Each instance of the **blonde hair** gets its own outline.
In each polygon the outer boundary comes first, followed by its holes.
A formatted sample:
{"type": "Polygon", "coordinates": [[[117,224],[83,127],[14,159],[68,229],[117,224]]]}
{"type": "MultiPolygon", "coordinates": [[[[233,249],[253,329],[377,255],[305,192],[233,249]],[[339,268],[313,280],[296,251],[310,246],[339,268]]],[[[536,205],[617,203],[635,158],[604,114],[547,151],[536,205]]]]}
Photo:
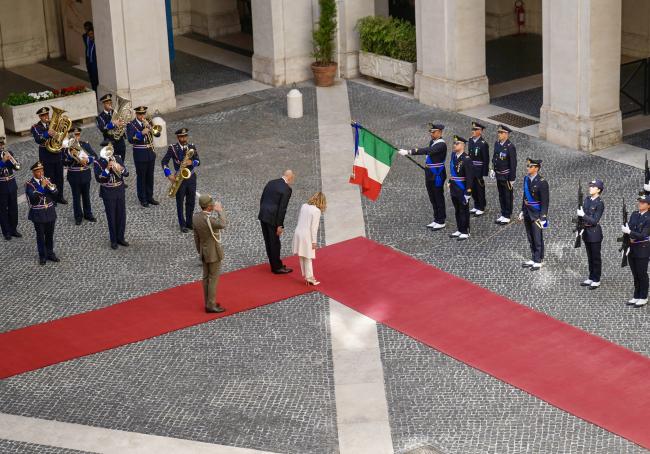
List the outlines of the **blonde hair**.
{"type": "Polygon", "coordinates": [[[324,212],[327,206],[327,203],[325,195],[321,192],[317,192],[308,199],[307,204],[316,206],[316,207],[320,209],[321,212],[324,212]]]}

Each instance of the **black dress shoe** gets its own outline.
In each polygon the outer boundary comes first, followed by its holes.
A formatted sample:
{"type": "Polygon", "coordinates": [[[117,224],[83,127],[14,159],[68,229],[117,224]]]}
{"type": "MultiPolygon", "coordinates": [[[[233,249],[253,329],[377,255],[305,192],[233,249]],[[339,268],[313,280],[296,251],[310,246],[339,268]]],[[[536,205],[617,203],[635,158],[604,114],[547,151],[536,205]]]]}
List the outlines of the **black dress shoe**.
{"type": "Polygon", "coordinates": [[[18,238],[22,238],[22,234],[20,234],[20,233],[16,231],[17,232],[12,233],[12,236],[18,238]]]}
{"type": "Polygon", "coordinates": [[[226,311],[226,309],[220,306],[216,306],[215,308],[207,308],[205,309],[206,313],[221,313],[226,311]]]}
{"type": "Polygon", "coordinates": [[[98,220],[93,216],[91,216],[84,219],[88,220],[87,221],[91,222],[95,222],[98,220]]]}
{"type": "Polygon", "coordinates": [[[148,201],[150,203],[148,204],[155,205],[159,205],[159,202],[157,200],[153,199],[152,199],[148,201]]]}
{"type": "Polygon", "coordinates": [[[271,271],[275,274],[288,274],[292,272],[293,270],[290,268],[284,267],[271,271]]]}
{"type": "Polygon", "coordinates": [[[193,226],[191,225],[187,225],[186,228],[190,230],[193,230],[193,226]]]}
{"type": "Polygon", "coordinates": [[[183,233],[188,233],[188,228],[186,227],[181,227],[180,230],[183,233]]]}
{"type": "Polygon", "coordinates": [[[145,202],[140,202],[143,207],[149,207],[149,203],[145,202]]]}
{"type": "Polygon", "coordinates": [[[118,247],[117,243],[111,243],[111,248],[115,250],[119,248],[118,247]]]}
{"type": "Polygon", "coordinates": [[[11,240],[12,238],[12,236],[10,235],[4,235],[4,239],[7,241],[11,240]]]}
{"type": "Polygon", "coordinates": [[[80,219],[76,219],[75,221],[75,225],[79,226],[80,225],[82,224],[82,220],[80,219]]]}
{"type": "Polygon", "coordinates": [[[118,244],[122,246],[127,247],[129,246],[129,243],[125,240],[118,240],[117,243],[118,244]]]}
{"type": "Polygon", "coordinates": [[[58,200],[57,203],[64,204],[68,204],[68,201],[66,199],[62,198],[58,200]]]}
{"type": "Polygon", "coordinates": [[[46,258],[41,258],[43,257],[39,258],[39,265],[43,266],[44,265],[46,264],[46,258]]]}
{"type": "Polygon", "coordinates": [[[51,261],[52,262],[60,262],[60,259],[54,254],[47,256],[47,260],[51,261]]]}

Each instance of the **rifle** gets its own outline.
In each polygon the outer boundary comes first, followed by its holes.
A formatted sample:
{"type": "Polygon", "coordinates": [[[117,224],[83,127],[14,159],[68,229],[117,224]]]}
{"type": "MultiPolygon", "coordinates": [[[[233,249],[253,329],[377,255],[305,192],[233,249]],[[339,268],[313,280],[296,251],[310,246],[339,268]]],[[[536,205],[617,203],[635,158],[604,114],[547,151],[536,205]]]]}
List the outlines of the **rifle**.
{"type": "MultiPolygon", "coordinates": [[[[627,256],[629,252],[630,246],[630,234],[624,234],[620,237],[616,241],[622,243],[619,250],[622,254],[622,258],[621,267],[624,267],[628,265],[628,260],[627,256]]],[[[623,200],[622,213],[622,217],[623,225],[628,225],[628,214],[626,206],[623,200]]]]}
{"type": "MultiPolygon", "coordinates": [[[[584,229],[584,218],[579,216],[574,219],[575,225],[574,231],[576,234],[576,240],[575,238],[574,248],[581,248],[581,235],[584,229]]],[[[583,190],[580,181],[578,183],[578,208],[581,208],[583,203],[584,197],[583,190]]]]}

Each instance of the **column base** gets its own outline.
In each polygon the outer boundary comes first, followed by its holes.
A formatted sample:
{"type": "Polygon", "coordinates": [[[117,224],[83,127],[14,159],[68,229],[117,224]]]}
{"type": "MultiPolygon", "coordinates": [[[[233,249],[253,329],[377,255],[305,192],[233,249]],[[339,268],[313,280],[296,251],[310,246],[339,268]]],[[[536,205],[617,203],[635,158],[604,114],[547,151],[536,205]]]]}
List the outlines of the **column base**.
{"type": "Polygon", "coordinates": [[[551,110],[547,105],[543,105],[540,111],[540,137],[552,143],[584,151],[591,152],[603,149],[622,142],[622,115],[620,110],[588,118],[583,118],[564,113],[551,110]]]}
{"type": "Polygon", "coordinates": [[[360,76],[359,63],[359,51],[354,51],[352,52],[343,53],[338,55],[339,63],[340,77],[343,78],[350,79],[355,78],[360,76]]]}
{"type": "Polygon", "coordinates": [[[489,99],[488,80],[486,76],[460,81],[439,78],[431,76],[425,75],[418,71],[415,75],[415,86],[414,95],[421,103],[447,110],[454,111],[460,111],[489,103],[489,99]]]}
{"type": "Polygon", "coordinates": [[[163,81],[162,83],[152,86],[140,88],[123,89],[117,90],[113,88],[107,87],[100,84],[98,88],[98,98],[104,94],[110,92],[126,99],[131,99],[133,108],[141,105],[148,106],[149,112],[153,115],[156,110],[163,113],[175,110],[176,104],[174,85],[172,81],[163,81]]]}
{"type": "Polygon", "coordinates": [[[278,86],[305,81],[313,78],[311,67],[313,60],[311,56],[288,58],[290,59],[279,59],[275,60],[254,54],[252,58],[252,76],[254,80],[277,87],[278,86]]]}

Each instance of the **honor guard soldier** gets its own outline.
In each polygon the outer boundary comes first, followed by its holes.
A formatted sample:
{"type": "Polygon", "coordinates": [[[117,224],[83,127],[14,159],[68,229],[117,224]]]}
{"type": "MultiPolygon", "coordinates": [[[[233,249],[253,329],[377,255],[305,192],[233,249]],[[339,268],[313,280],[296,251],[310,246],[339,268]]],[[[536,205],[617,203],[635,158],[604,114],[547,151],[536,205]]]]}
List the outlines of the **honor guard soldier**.
{"type": "Polygon", "coordinates": [[[34,176],[25,184],[25,192],[29,207],[28,219],[33,222],[35,228],[39,260],[40,265],[45,265],[47,260],[54,262],[60,262],[55,254],[53,241],[56,218],[55,199],[57,195],[58,189],[48,178],[44,176],[44,165],[39,161],[32,165],[30,168],[34,176]]]}
{"type": "Polygon", "coordinates": [[[489,146],[482,136],[485,126],[477,122],[472,122],[472,135],[468,143],[468,154],[471,159],[474,166],[475,174],[474,182],[472,186],[472,196],[474,200],[474,207],[469,211],[478,217],[484,214],[486,207],[486,194],[484,177],[488,176],[490,160],[489,146]]]}
{"type": "Polygon", "coordinates": [[[172,185],[168,194],[170,197],[175,196],[176,202],[178,220],[181,232],[187,233],[188,229],[192,229],[192,218],[195,206],[196,184],[197,177],[194,169],[200,165],[198,153],[194,144],[188,143],[188,134],[189,130],[186,128],[181,128],[175,132],[178,142],[169,146],[167,152],[161,161],[161,164],[165,175],[170,181],[172,185]],[[168,167],[170,159],[173,162],[174,172],[168,167]]]}
{"type": "Polygon", "coordinates": [[[467,240],[470,235],[470,218],[469,201],[472,195],[472,187],[476,172],[472,160],[465,152],[465,146],[467,140],[458,136],[454,136],[453,149],[453,153],[450,160],[450,167],[449,186],[451,198],[455,211],[455,215],[457,227],[457,231],[449,235],[451,238],[455,238],[459,241],[467,240]]]}
{"type": "Polygon", "coordinates": [[[445,227],[446,217],[446,213],[444,193],[444,184],[446,177],[445,163],[447,151],[447,147],[445,142],[442,138],[442,134],[445,126],[441,124],[430,124],[430,129],[431,139],[427,147],[420,148],[416,148],[409,150],[401,149],[398,151],[400,155],[426,155],[425,184],[433,210],[435,220],[426,226],[434,230],[439,230],[445,227]]]}
{"type": "Polygon", "coordinates": [[[119,157],[115,156],[112,147],[109,143],[103,142],[103,147],[100,151],[99,159],[95,160],[94,167],[95,179],[100,185],[100,190],[99,194],[103,201],[109,230],[109,235],[112,249],[117,249],[118,245],[129,246],[129,243],[125,239],[126,215],[125,192],[123,178],[128,176],[128,171],[119,157]]]}
{"type": "Polygon", "coordinates": [[[17,230],[18,218],[17,189],[14,172],[21,169],[13,153],[5,148],[5,137],[0,135],[0,228],[5,240],[10,240],[14,237],[23,237],[17,230]]]}
{"type": "Polygon", "coordinates": [[[90,188],[92,177],[91,167],[97,156],[89,143],[80,139],[81,135],[81,129],[76,127],[71,130],[73,137],[64,142],[64,165],[68,168],[67,179],[71,189],[73,201],[73,211],[76,225],[81,225],[83,218],[90,222],[97,222],[92,212],[90,197],[90,188]]]}
{"type": "Polygon", "coordinates": [[[51,152],[47,150],[46,145],[47,140],[55,133],[51,128],[50,130],[49,107],[43,107],[36,112],[39,117],[39,122],[32,126],[31,131],[35,141],[39,146],[39,160],[44,167],[44,172],[56,186],[58,190],[55,203],[67,204],[67,202],[63,197],[63,185],[64,181],[63,160],[62,152],[51,152]]]}
{"type": "Polygon", "coordinates": [[[126,153],[126,147],[124,134],[116,139],[114,135],[114,130],[125,127],[123,120],[117,120],[117,124],[113,123],[112,118],[115,112],[113,108],[112,95],[109,93],[101,97],[100,100],[103,106],[103,110],[99,114],[96,119],[97,127],[104,137],[104,141],[110,142],[113,147],[115,155],[120,157],[123,162],[125,161],[126,153]]]}
{"type": "Polygon", "coordinates": [[[152,126],[146,118],[147,106],[140,106],[135,108],[136,118],[127,124],[127,140],[133,145],[133,156],[136,169],[137,189],[138,198],[142,206],[146,207],[160,204],[153,198],[154,176],[155,162],[156,156],[154,148],[152,126]]]}
{"type": "Polygon", "coordinates": [[[580,285],[592,289],[597,289],[600,285],[602,263],[601,256],[601,246],[603,238],[602,228],[599,223],[604,211],[604,203],[601,198],[602,191],[604,190],[604,182],[598,178],[589,183],[589,196],[585,198],[582,207],[578,208],[577,212],[577,216],[582,218],[582,239],[584,242],[588,260],[589,277],[580,285]]]}
{"type": "Polygon", "coordinates": [[[629,235],[630,239],[630,248],[628,256],[628,260],[633,277],[634,283],[634,293],[633,298],[626,303],[631,306],[641,307],[647,304],[649,279],[647,270],[650,254],[650,215],[648,211],[650,207],[650,196],[643,195],[638,197],[638,211],[633,212],[629,219],[628,224],[622,226],[622,232],[629,235]]]}
{"type": "Polygon", "coordinates": [[[509,139],[511,129],[504,125],[499,125],[497,131],[498,139],[495,143],[492,161],[493,167],[490,176],[496,178],[500,204],[501,214],[494,223],[501,225],[507,225],[510,221],[513,210],[513,183],[516,178],[516,171],[517,163],[516,148],[509,139]]]}
{"type": "Polygon", "coordinates": [[[542,161],[530,159],[527,160],[527,169],[528,175],[524,178],[522,204],[522,210],[519,215],[519,219],[524,221],[528,241],[531,249],[532,259],[523,263],[522,266],[528,268],[532,271],[538,271],[542,266],[544,255],[544,250],[543,229],[548,227],[547,215],[549,206],[549,187],[548,183],[542,176],[538,174],[542,161]]]}

